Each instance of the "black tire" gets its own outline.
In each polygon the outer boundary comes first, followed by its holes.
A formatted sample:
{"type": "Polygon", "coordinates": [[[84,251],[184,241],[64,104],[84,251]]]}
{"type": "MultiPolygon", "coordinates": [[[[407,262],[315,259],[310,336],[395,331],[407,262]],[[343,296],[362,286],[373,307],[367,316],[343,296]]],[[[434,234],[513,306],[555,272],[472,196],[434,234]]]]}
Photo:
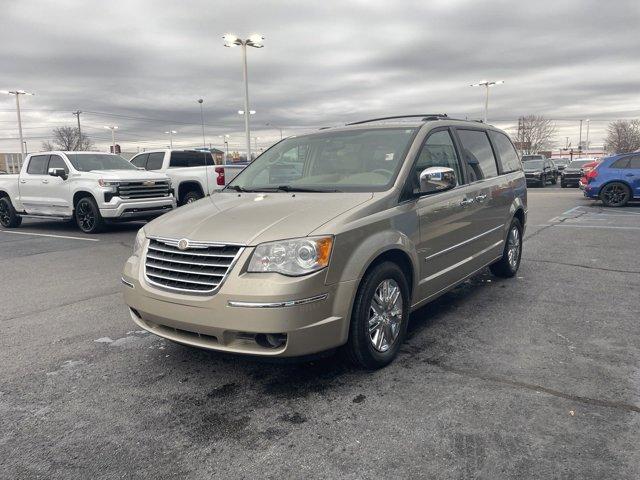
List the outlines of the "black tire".
{"type": "Polygon", "coordinates": [[[496,276],[506,278],[510,278],[516,275],[519,268],[522,255],[522,226],[520,222],[517,218],[513,218],[510,225],[501,259],[490,265],[491,272],[496,276]],[[509,254],[510,249],[513,245],[512,232],[517,229],[517,250],[512,254],[518,254],[513,261],[509,254]]]}
{"type": "Polygon", "coordinates": [[[344,348],[345,353],[352,363],[362,368],[369,369],[377,369],[386,366],[395,358],[406,335],[408,322],[410,297],[408,284],[405,275],[399,266],[393,262],[385,261],[372,268],[361,281],[354,303],[350,326],[348,341],[344,348]],[[398,306],[382,307],[383,303],[375,302],[374,297],[385,282],[393,288],[399,288],[402,305],[398,306]],[[370,322],[379,316],[375,314],[373,306],[374,302],[387,313],[401,309],[400,319],[397,315],[391,315],[378,321],[380,328],[372,330],[370,322]],[[381,338],[381,334],[384,341],[389,335],[393,339],[386,344],[386,350],[384,342],[380,342],[380,348],[373,345],[374,341],[381,338]]]}
{"type": "Polygon", "coordinates": [[[19,216],[15,210],[9,198],[8,197],[0,198],[0,223],[3,227],[8,228],[16,228],[20,226],[22,222],[22,217],[19,216]]]}
{"type": "Polygon", "coordinates": [[[192,203],[202,198],[203,198],[203,196],[201,192],[194,190],[188,192],[183,196],[182,200],[181,205],[185,205],[191,203],[192,203]]]}
{"type": "Polygon", "coordinates": [[[540,183],[540,188],[544,188],[546,187],[547,179],[545,175],[544,174],[541,178],[540,183]]]}
{"type": "Polygon", "coordinates": [[[567,188],[567,184],[561,181],[560,186],[561,184],[561,188],[567,188]]]}
{"type": "Polygon", "coordinates": [[[90,234],[99,233],[104,230],[105,223],[103,217],[102,217],[95,201],[92,197],[87,196],[80,199],[75,206],[75,217],[77,226],[85,233],[90,234]]]}
{"type": "Polygon", "coordinates": [[[558,180],[557,175],[554,175],[552,180],[552,184],[555,185],[557,184],[558,180]]]}
{"type": "Polygon", "coordinates": [[[631,191],[624,183],[618,182],[612,182],[603,186],[600,192],[600,198],[604,205],[608,207],[622,207],[627,204],[631,197],[631,191]]]}

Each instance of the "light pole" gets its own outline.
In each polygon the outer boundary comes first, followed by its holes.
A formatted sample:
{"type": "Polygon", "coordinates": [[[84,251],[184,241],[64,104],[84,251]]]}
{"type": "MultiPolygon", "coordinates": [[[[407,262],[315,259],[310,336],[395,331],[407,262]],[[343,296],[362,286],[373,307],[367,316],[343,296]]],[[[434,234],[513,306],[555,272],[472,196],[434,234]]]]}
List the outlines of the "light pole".
{"type": "Polygon", "coordinates": [[[173,135],[178,133],[177,131],[173,130],[168,130],[170,131],[165,131],[164,133],[169,135],[170,143],[170,149],[173,149],[172,138],[173,135]]]}
{"type": "Polygon", "coordinates": [[[489,92],[489,88],[493,86],[499,85],[505,83],[502,80],[498,81],[487,81],[485,80],[478,83],[469,85],[472,87],[477,87],[484,86],[486,91],[485,100],[484,123],[487,123],[488,119],[489,92]]]}
{"type": "Polygon", "coordinates": [[[243,74],[245,90],[244,112],[245,120],[245,128],[247,155],[247,161],[251,162],[251,149],[250,126],[249,118],[250,114],[249,105],[248,80],[247,57],[247,47],[259,48],[263,48],[262,40],[265,38],[260,35],[255,34],[244,40],[233,34],[227,34],[223,36],[225,42],[223,46],[227,47],[242,46],[243,66],[243,74]]]}
{"type": "Polygon", "coordinates": [[[82,137],[80,121],[80,115],[83,111],[77,110],[71,113],[75,116],[77,117],[78,133],[78,138],[77,149],[79,150],[81,149],[82,141],[82,137]]]}
{"type": "Polygon", "coordinates": [[[582,132],[583,120],[581,119],[579,120],[580,124],[579,133],[579,139],[578,148],[581,152],[582,150],[582,132]]]}
{"type": "Polygon", "coordinates": [[[254,141],[255,151],[257,155],[258,149],[258,139],[261,137],[256,137],[258,136],[254,137],[254,141]]]}
{"type": "Polygon", "coordinates": [[[280,134],[280,140],[284,139],[283,138],[283,128],[279,127],[269,123],[264,124],[266,125],[276,129],[279,130],[280,134]]]}
{"type": "Polygon", "coordinates": [[[590,119],[586,119],[586,127],[587,125],[586,135],[585,148],[588,152],[589,148],[589,133],[590,119]]]}
{"type": "Polygon", "coordinates": [[[205,132],[204,123],[203,104],[203,99],[201,98],[196,101],[200,104],[201,116],[202,133],[203,139],[203,148],[206,148],[206,146],[205,132]]]}
{"type": "Polygon", "coordinates": [[[114,155],[116,152],[115,131],[115,130],[119,129],[117,125],[112,125],[110,126],[104,126],[105,129],[107,129],[111,130],[112,140],[112,148],[114,155]]]}
{"type": "Polygon", "coordinates": [[[18,123],[19,131],[19,138],[20,142],[21,154],[20,167],[24,161],[25,155],[24,144],[21,120],[20,104],[19,99],[20,95],[28,95],[33,96],[36,94],[27,92],[23,90],[17,90],[9,91],[1,90],[0,93],[15,95],[16,99],[16,107],[18,123]]]}

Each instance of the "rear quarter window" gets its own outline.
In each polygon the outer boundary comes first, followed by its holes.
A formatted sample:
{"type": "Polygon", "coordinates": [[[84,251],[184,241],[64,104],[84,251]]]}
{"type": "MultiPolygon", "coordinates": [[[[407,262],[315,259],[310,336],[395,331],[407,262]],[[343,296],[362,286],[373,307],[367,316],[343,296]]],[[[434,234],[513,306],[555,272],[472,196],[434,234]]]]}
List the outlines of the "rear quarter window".
{"type": "Polygon", "coordinates": [[[491,144],[485,131],[476,130],[456,129],[462,145],[462,154],[467,166],[469,173],[471,182],[496,177],[498,174],[496,161],[491,144]]]}
{"type": "Polygon", "coordinates": [[[502,173],[507,173],[522,170],[522,166],[517,153],[511,141],[505,134],[490,130],[489,135],[498,154],[502,173]]]}

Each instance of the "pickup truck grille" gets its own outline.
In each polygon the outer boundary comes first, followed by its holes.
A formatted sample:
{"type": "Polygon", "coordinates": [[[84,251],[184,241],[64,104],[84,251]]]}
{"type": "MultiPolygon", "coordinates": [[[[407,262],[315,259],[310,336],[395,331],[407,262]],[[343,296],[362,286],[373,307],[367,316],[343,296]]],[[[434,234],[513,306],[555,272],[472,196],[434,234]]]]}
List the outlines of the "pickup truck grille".
{"type": "Polygon", "coordinates": [[[183,240],[151,239],[145,257],[145,271],[146,279],[152,284],[165,288],[182,292],[203,293],[214,293],[222,283],[233,266],[243,249],[241,246],[198,242],[188,242],[186,248],[178,248],[183,240]]]}
{"type": "Polygon", "coordinates": [[[122,198],[127,199],[140,199],[149,198],[166,197],[170,195],[170,185],[168,181],[160,180],[155,181],[145,181],[125,182],[121,182],[118,187],[117,195],[122,198]]]}

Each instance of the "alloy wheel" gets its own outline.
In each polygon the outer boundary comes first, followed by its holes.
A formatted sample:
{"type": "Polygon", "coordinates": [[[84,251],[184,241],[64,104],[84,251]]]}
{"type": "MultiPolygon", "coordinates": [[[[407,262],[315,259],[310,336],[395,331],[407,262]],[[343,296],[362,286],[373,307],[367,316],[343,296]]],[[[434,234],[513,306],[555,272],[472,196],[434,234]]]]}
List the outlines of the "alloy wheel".
{"type": "Polygon", "coordinates": [[[81,227],[83,231],[88,231],[92,230],[95,225],[95,215],[91,207],[88,203],[83,201],[78,204],[76,214],[81,227]]]}
{"type": "Polygon", "coordinates": [[[10,214],[9,209],[5,202],[0,202],[0,223],[5,226],[9,224],[11,218],[10,214]]]}
{"type": "Polygon", "coordinates": [[[624,186],[617,184],[611,184],[604,187],[602,194],[603,200],[608,204],[614,206],[623,205],[627,200],[628,190],[624,186]]]}
{"type": "Polygon", "coordinates": [[[383,352],[388,351],[393,345],[397,339],[401,328],[403,312],[403,301],[400,287],[396,281],[392,279],[385,279],[378,285],[372,298],[369,310],[369,322],[368,320],[370,342],[376,351],[383,352]]]}
{"type": "Polygon", "coordinates": [[[521,250],[521,246],[520,231],[516,226],[512,226],[507,239],[507,258],[510,266],[512,270],[516,270],[519,261],[521,250]]]}

